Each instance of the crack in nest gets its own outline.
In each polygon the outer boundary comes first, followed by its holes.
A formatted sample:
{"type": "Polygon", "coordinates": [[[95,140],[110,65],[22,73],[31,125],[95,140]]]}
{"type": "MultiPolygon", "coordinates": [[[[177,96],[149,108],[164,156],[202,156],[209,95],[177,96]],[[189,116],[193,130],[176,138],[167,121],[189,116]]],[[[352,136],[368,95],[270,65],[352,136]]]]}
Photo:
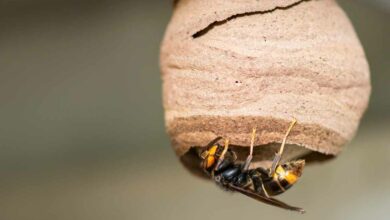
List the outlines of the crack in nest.
{"type": "Polygon", "coordinates": [[[307,2],[312,0],[301,0],[286,6],[277,6],[271,9],[262,11],[258,11],[248,12],[237,14],[232,15],[222,20],[218,20],[211,23],[209,25],[193,34],[192,37],[193,39],[198,38],[204,35],[214,28],[214,27],[222,25],[234,19],[246,16],[271,13],[277,10],[286,10],[298,5],[302,3],[303,2],[307,2]]]}

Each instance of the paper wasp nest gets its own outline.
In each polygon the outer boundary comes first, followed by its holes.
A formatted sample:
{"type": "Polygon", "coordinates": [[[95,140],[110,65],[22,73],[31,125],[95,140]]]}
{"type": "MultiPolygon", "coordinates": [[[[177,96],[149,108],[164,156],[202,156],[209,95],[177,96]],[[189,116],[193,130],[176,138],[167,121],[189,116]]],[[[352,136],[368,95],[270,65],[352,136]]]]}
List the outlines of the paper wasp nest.
{"type": "Polygon", "coordinates": [[[305,155],[310,152],[317,152],[328,155],[337,155],[345,144],[353,138],[368,102],[370,91],[369,69],[364,52],[350,22],[334,0],[303,1],[291,0],[179,0],[175,7],[173,15],[161,46],[161,65],[166,126],[175,150],[186,166],[193,170],[198,169],[195,153],[191,148],[204,146],[219,135],[228,138],[233,148],[241,154],[240,158],[245,157],[250,141],[250,134],[253,127],[257,127],[255,161],[271,160],[276,150],[275,144],[280,143],[292,118],[296,118],[298,122],[291,133],[287,142],[289,146],[283,156],[285,160],[305,155]]]}

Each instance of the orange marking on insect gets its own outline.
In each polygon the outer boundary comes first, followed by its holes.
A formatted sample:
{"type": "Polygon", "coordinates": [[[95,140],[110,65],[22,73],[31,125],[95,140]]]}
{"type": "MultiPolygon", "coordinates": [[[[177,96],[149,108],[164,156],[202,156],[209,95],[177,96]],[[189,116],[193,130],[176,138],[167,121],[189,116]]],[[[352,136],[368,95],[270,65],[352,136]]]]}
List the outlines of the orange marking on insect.
{"type": "Polygon", "coordinates": [[[295,173],[287,172],[287,175],[285,177],[286,181],[290,184],[294,184],[297,180],[298,179],[297,175],[293,174],[295,173]]]}
{"type": "Polygon", "coordinates": [[[215,162],[216,160],[215,156],[218,146],[214,145],[216,146],[212,146],[208,151],[208,153],[207,162],[206,160],[205,166],[206,168],[210,168],[215,162]]]}
{"type": "Polygon", "coordinates": [[[292,172],[286,171],[282,166],[278,166],[274,175],[274,178],[278,178],[278,177],[286,180],[289,184],[293,184],[297,181],[298,177],[297,175],[292,172]]]}

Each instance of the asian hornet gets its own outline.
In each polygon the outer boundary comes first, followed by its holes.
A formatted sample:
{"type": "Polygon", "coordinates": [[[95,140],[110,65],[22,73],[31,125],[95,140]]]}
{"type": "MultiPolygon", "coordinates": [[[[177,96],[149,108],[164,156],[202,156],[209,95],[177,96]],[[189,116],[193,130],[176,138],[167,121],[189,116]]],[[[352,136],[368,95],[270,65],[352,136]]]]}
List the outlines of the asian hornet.
{"type": "Polygon", "coordinates": [[[280,148],[273,160],[271,167],[267,169],[260,167],[254,169],[250,169],[250,165],[253,157],[253,151],[256,129],[253,129],[250,147],[250,152],[245,162],[237,162],[237,157],[234,151],[229,148],[229,141],[225,140],[225,145],[221,146],[217,144],[221,137],[215,139],[207,145],[206,150],[200,153],[202,160],[201,167],[219,185],[228,190],[236,191],[259,201],[282,208],[302,213],[306,212],[301,208],[291,206],[272,197],[280,194],[284,192],[297,182],[302,173],[305,164],[305,160],[296,160],[280,164],[281,159],[288,135],[297,121],[294,119],[291,123],[285,135],[280,148]]]}

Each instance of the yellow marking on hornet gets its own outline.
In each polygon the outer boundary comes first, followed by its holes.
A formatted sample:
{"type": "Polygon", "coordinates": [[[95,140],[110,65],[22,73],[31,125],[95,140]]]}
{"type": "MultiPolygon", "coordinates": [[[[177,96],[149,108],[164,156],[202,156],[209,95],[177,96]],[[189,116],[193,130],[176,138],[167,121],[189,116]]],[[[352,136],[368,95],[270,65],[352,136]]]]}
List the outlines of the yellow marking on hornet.
{"type": "Polygon", "coordinates": [[[209,151],[209,155],[214,156],[216,153],[218,147],[219,146],[215,145],[211,147],[209,151]]]}
{"type": "Polygon", "coordinates": [[[277,166],[275,173],[273,177],[276,178],[280,177],[284,178],[286,174],[286,172],[283,167],[279,165],[280,166],[277,166]]]}
{"type": "Polygon", "coordinates": [[[298,177],[298,176],[291,172],[285,171],[282,166],[278,166],[274,175],[274,178],[278,179],[276,178],[280,177],[281,179],[285,179],[288,183],[292,185],[293,184],[297,181],[298,177]]]}
{"type": "Polygon", "coordinates": [[[293,174],[295,173],[287,172],[287,175],[285,177],[286,181],[290,184],[292,185],[293,184],[297,181],[298,178],[297,175],[293,174]]]}
{"type": "Polygon", "coordinates": [[[206,168],[210,168],[215,162],[215,158],[216,160],[215,156],[218,146],[214,145],[216,146],[213,146],[209,149],[208,154],[207,160],[206,163],[206,168]]]}

